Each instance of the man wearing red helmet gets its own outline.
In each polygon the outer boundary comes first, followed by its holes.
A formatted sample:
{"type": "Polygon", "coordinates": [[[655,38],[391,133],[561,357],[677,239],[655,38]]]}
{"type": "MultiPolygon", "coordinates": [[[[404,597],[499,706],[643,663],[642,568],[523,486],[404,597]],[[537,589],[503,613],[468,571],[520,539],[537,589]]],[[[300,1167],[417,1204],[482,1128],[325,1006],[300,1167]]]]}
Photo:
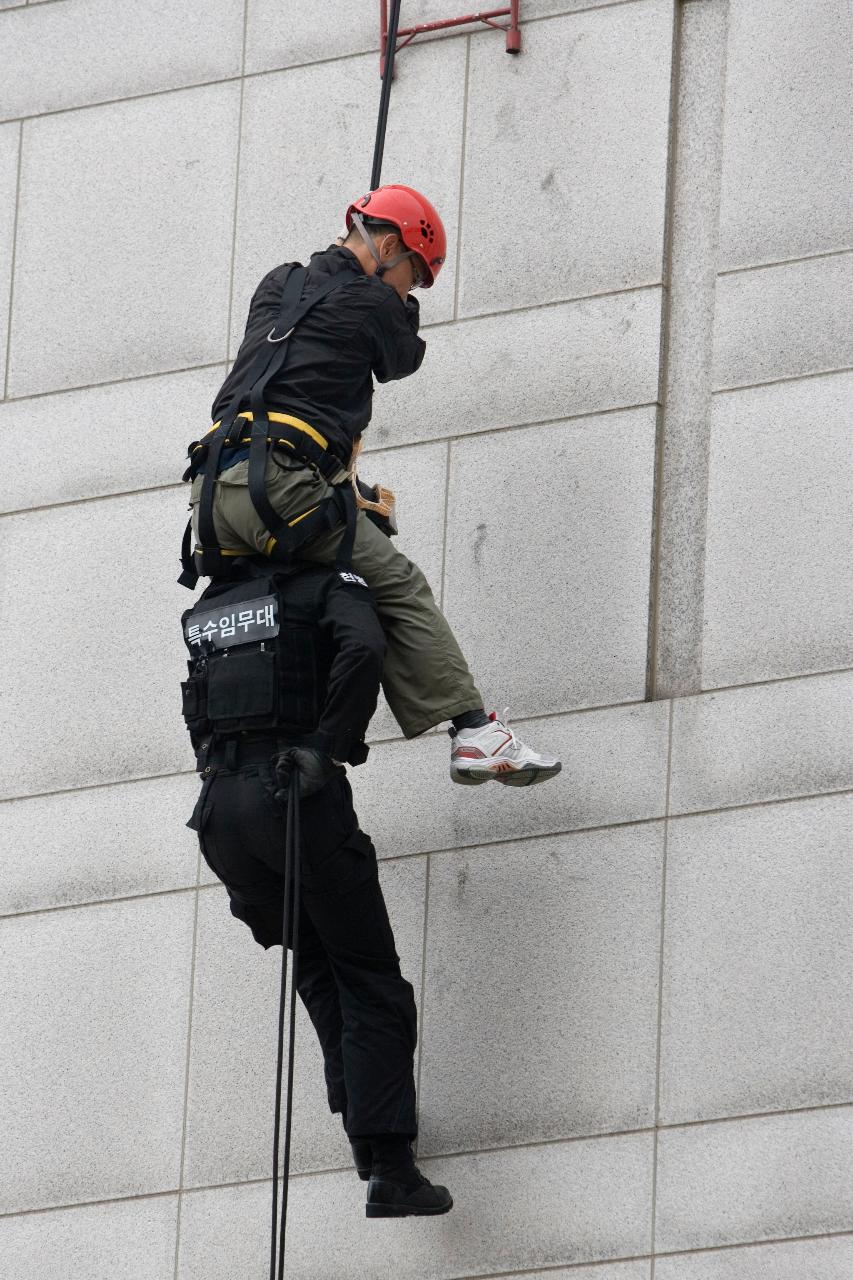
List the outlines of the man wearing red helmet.
{"type": "MultiPolygon", "coordinates": [[[[213,404],[214,423],[238,402],[238,418],[252,419],[248,387],[264,344],[287,339],[287,356],[280,369],[263,384],[263,405],[275,434],[289,432],[287,449],[270,440],[265,473],[266,499],[294,536],[301,521],[317,513],[339,485],[354,484],[354,461],[371,415],[374,377],[380,383],[407,377],[421,367],[426,345],[419,335],[419,305],[411,290],[432,287],[446,258],[446,234],[434,205],[412,188],[396,184],[378,188],[349,205],[346,216],[347,236],[311,257],[302,294],[303,304],[315,293],[319,299],[280,340],[274,330],[292,263],[277,267],[261,281],[252,299],[245,334],[234,365],[213,404]],[[325,464],[329,459],[340,466],[334,475],[325,464]]],[[[388,643],[382,683],[387,700],[406,737],[414,737],[450,719],[452,781],[472,786],[493,779],[509,785],[528,785],[552,778],[562,767],[556,758],[535,753],[493,714],[488,716],[460,649],[421,571],[392,545],[375,510],[358,511],[351,565],[373,593],[388,643]]],[[[277,542],[250,495],[249,452],[240,428],[219,456],[210,524],[222,555],[271,554],[277,542]]],[[[297,549],[300,560],[333,563],[344,533],[339,525],[312,533],[297,549]]],[[[203,472],[195,471],[191,500],[197,557],[202,550],[198,524],[203,472]]]]}

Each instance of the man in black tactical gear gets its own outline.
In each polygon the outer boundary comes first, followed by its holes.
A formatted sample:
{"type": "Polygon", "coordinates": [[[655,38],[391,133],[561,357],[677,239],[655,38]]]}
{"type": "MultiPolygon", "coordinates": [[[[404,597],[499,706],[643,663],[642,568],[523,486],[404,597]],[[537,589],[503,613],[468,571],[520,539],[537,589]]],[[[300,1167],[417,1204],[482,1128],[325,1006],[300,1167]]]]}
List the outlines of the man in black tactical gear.
{"type": "Polygon", "coordinates": [[[366,1212],[369,1217],[442,1214],[453,1205],[446,1187],[432,1185],[415,1167],[410,1144],[417,1134],[413,1061],[418,1036],[413,986],[403,978],[379,880],[374,846],[358,825],[344,764],[361,764],[369,754],[363,738],[376,705],[386,641],[365,581],[342,565],[282,568],[247,557],[234,560],[227,579],[214,582],[181,618],[190,655],[188,680],[183,684],[184,713],[196,752],[203,787],[189,824],[198,832],[203,857],[228,890],[232,915],[247,924],[264,949],[282,943],[287,788],[291,769],[299,769],[301,802],[300,885],[297,988],[322,1045],[330,1110],[341,1113],[360,1178],[369,1181],[366,1212]]]}

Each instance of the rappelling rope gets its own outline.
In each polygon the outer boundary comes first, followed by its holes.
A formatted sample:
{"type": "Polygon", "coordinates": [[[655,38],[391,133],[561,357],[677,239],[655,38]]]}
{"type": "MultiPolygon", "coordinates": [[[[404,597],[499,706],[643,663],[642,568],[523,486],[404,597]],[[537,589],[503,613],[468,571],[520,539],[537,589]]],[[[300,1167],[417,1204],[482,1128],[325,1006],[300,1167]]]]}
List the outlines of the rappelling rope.
{"type": "Polygon", "coordinates": [[[282,1280],[284,1273],[291,1137],[295,1034],[296,988],[298,973],[298,934],[300,903],[300,886],[299,863],[300,855],[299,770],[294,763],[291,770],[287,806],[284,881],[284,899],[282,933],[282,966],[278,1026],[278,1046],[273,1150],[272,1217],[270,1280],[282,1280]],[[293,955],[291,975],[288,1066],[281,1216],[277,1271],[276,1264],[278,1178],[284,1027],[288,946],[288,920],[292,916],[290,938],[293,955]]]}
{"type": "Polygon", "coordinates": [[[374,153],[370,186],[371,192],[379,187],[384,149],[385,137],[396,49],[401,0],[392,0],[391,10],[385,45],[385,57],[374,153]]]}
{"type": "MultiPolygon", "coordinates": [[[[283,1280],[285,1251],[291,1142],[295,1036],[296,989],[298,968],[298,930],[300,897],[299,868],[300,834],[299,807],[299,769],[293,765],[290,778],[287,811],[285,855],[281,985],[280,989],[273,1154],[270,1280],[283,1280]],[[293,920],[290,935],[293,957],[291,975],[287,1093],[280,1230],[278,1226],[278,1171],[281,1119],[281,1101],[284,1047],[284,1027],[287,983],[288,929],[289,916],[293,920]]],[[[374,191],[380,182],[400,13],[401,0],[392,0],[386,41],[384,66],[370,187],[374,191]]],[[[378,504],[360,503],[381,510],[381,514],[387,514],[393,506],[393,494],[382,490],[378,504]]],[[[356,491],[354,458],[351,477],[356,491]]]]}

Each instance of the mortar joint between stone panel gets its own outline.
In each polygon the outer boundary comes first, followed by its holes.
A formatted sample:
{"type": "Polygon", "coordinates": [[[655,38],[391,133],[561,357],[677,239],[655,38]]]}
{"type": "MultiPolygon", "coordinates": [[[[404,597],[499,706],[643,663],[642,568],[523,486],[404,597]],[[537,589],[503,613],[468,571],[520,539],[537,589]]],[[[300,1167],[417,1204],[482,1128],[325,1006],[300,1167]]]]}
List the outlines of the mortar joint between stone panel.
{"type": "Polygon", "coordinates": [[[241,64],[235,168],[235,180],[232,225],[232,239],[225,341],[226,360],[230,359],[234,291],[236,268],[236,249],[239,206],[240,173],[241,161],[246,77],[245,70],[247,43],[248,9],[249,0],[244,0],[243,28],[241,58],[241,64]]]}
{"type": "Polygon", "coordinates": [[[3,388],[3,399],[7,399],[10,366],[15,276],[17,263],[17,245],[23,148],[24,143],[23,132],[23,122],[19,124],[16,172],[15,204],[14,208],[12,232],[12,249],[10,266],[9,295],[7,318],[7,328],[3,388]]]}
{"type": "Polygon", "coordinates": [[[448,438],[446,445],[445,488],[442,539],[442,553],[440,587],[439,604],[440,610],[444,609],[447,562],[450,483],[451,477],[451,454],[452,442],[448,438]]]}
{"type": "Polygon", "coordinates": [[[465,170],[467,150],[467,130],[471,48],[471,37],[469,34],[466,38],[466,53],[463,96],[463,112],[462,117],[459,194],[457,216],[457,236],[455,262],[453,320],[457,320],[460,286],[460,274],[462,261],[461,250],[463,231],[463,214],[465,170]]]}
{"type": "Polygon", "coordinates": [[[665,409],[670,347],[669,334],[672,317],[672,273],[679,122],[680,57],[683,10],[676,4],[673,8],[673,24],[671,46],[670,109],[667,147],[661,268],[662,289],[658,354],[658,370],[657,409],[655,417],[655,443],[650,550],[646,661],[646,698],[654,701],[657,691],[657,665],[660,616],[662,529],[664,518],[665,443],[666,417],[665,409]]]}
{"type": "Polygon", "coordinates": [[[821,260],[850,256],[853,252],[853,246],[840,245],[831,249],[809,254],[802,254],[789,258],[772,259],[762,262],[748,263],[716,272],[718,278],[735,276],[782,266],[795,265],[821,260]]]}

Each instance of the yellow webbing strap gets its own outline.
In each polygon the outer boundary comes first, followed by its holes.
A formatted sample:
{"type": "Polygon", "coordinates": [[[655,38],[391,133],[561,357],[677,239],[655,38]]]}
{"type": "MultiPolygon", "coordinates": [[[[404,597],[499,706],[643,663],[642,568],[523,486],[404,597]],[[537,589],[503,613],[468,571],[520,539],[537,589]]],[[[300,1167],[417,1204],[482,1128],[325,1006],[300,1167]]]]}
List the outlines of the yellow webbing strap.
{"type": "MultiPolygon", "coordinates": [[[[271,423],[275,422],[290,426],[307,435],[317,443],[323,449],[328,449],[328,440],[318,431],[309,424],[292,415],[275,412],[270,412],[266,415],[271,423]]],[[[236,416],[250,422],[253,421],[253,413],[245,410],[236,416]]],[[[216,430],[220,424],[221,420],[214,423],[204,435],[210,434],[216,430]]],[[[233,443],[249,443],[250,436],[233,443]]],[[[289,444],[289,442],[282,440],[274,443],[289,444]]]]}

